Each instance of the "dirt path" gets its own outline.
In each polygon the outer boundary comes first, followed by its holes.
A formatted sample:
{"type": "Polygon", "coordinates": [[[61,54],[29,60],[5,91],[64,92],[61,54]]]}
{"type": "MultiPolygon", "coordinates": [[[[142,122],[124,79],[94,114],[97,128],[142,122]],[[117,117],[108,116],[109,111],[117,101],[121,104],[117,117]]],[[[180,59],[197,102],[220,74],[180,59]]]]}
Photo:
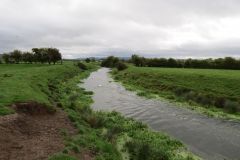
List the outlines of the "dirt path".
{"type": "Polygon", "coordinates": [[[49,156],[61,151],[64,148],[63,137],[61,134],[61,130],[67,129],[71,135],[76,131],[75,130],[71,123],[63,112],[59,110],[55,113],[48,113],[48,112],[38,108],[36,109],[31,108],[29,112],[29,108],[23,112],[24,105],[19,109],[17,114],[0,117],[0,160],[43,160],[48,159],[49,156]]]}
{"type": "Polygon", "coordinates": [[[95,102],[92,107],[97,110],[115,110],[120,112],[127,116],[131,117],[149,124],[149,126],[158,131],[163,131],[180,140],[188,146],[190,150],[204,159],[213,160],[240,160],[240,123],[236,123],[217,119],[209,118],[205,116],[183,108],[177,107],[172,104],[155,100],[151,100],[139,97],[134,93],[126,90],[119,84],[113,81],[108,75],[108,69],[102,68],[96,72],[92,73],[90,77],[86,79],[83,85],[86,89],[94,92],[95,93],[93,97],[95,102]]]}

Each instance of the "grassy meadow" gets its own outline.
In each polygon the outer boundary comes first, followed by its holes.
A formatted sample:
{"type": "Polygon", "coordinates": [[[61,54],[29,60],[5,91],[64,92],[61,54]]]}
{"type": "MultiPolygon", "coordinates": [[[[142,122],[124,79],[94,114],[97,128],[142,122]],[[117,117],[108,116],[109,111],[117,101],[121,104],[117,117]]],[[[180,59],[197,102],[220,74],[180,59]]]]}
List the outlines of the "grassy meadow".
{"type": "Polygon", "coordinates": [[[229,114],[239,117],[240,107],[240,71],[234,70],[201,69],[166,68],[140,67],[130,66],[129,68],[123,71],[119,72],[113,72],[115,79],[120,81],[124,84],[130,89],[138,91],[138,95],[152,97],[155,95],[179,102],[186,102],[191,105],[195,105],[200,106],[204,108],[204,112],[211,113],[205,110],[205,109],[220,113],[225,116],[229,114]]]}
{"type": "Polygon", "coordinates": [[[74,66],[72,62],[66,62],[62,65],[32,64],[0,64],[0,89],[1,87],[0,94],[0,115],[5,115],[13,112],[8,106],[15,103],[24,102],[34,101],[45,104],[51,106],[54,100],[54,95],[51,91],[52,83],[63,80],[64,78],[73,76],[77,74],[80,70],[74,66]]]}

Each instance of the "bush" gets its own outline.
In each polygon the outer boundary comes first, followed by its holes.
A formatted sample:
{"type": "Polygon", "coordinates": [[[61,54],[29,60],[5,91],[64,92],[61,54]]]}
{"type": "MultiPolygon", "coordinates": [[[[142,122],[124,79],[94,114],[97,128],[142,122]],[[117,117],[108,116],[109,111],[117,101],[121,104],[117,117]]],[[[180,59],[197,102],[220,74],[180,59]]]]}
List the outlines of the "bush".
{"type": "Polygon", "coordinates": [[[202,94],[198,94],[196,98],[196,102],[203,105],[211,105],[211,98],[207,96],[202,94]]]}
{"type": "Polygon", "coordinates": [[[225,102],[226,101],[225,98],[221,97],[220,97],[216,98],[216,99],[214,103],[215,106],[219,108],[224,108],[225,102]]]}
{"type": "Polygon", "coordinates": [[[117,65],[118,72],[119,71],[121,71],[127,69],[128,67],[125,63],[121,62],[120,61],[117,65]]]}
{"type": "Polygon", "coordinates": [[[82,62],[78,62],[77,65],[80,69],[85,70],[87,70],[87,66],[83,63],[82,62]]]}
{"type": "Polygon", "coordinates": [[[92,114],[94,115],[90,115],[86,118],[86,122],[93,128],[101,128],[104,124],[104,119],[102,117],[92,114]]]}
{"type": "Polygon", "coordinates": [[[236,102],[228,100],[226,100],[224,107],[225,109],[231,113],[235,113],[240,109],[240,105],[236,102]]]}
{"type": "Polygon", "coordinates": [[[101,66],[103,67],[107,67],[112,68],[116,67],[119,62],[119,59],[118,58],[113,56],[110,56],[108,57],[102,61],[101,66]]]}
{"type": "Polygon", "coordinates": [[[85,59],[86,63],[90,63],[91,61],[91,59],[89,58],[87,58],[85,59]]]}
{"type": "Polygon", "coordinates": [[[179,87],[175,87],[174,91],[173,89],[174,93],[178,96],[181,96],[191,91],[187,88],[179,87]]]}

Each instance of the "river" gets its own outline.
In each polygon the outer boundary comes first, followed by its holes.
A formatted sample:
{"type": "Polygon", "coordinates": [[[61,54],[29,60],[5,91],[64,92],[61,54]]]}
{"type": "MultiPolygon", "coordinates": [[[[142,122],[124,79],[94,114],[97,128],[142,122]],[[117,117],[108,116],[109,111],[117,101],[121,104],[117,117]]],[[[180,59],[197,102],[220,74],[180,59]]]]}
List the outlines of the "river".
{"type": "Polygon", "coordinates": [[[151,99],[146,99],[146,98],[137,96],[134,92],[128,91],[120,84],[113,80],[108,73],[110,69],[102,68],[97,71],[92,73],[84,82],[82,86],[87,90],[94,92],[93,98],[95,103],[91,106],[95,110],[99,110],[110,111],[114,110],[120,112],[124,115],[146,123],[154,130],[164,132],[181,141],[194,153],[204,159],[211,160],[240,160],[240,123],[227,121],[222,120],[205,116],[185,108],[177,106],[174,104],[163,101],[151,99]]]}

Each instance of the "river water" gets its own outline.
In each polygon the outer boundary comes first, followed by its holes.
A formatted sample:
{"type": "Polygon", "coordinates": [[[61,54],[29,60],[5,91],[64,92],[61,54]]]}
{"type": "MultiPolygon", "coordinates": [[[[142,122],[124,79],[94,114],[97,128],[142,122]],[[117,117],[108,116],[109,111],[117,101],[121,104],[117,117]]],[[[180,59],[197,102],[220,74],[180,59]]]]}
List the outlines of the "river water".
{"type": "Polygon", "coordinates": [[[99,110],[110,111],[114,110],[120,112],[124,115],[146,123],[154,130],[164,132],[177,139],[183,142],[191,151],[204,159],[211,160],[240,160],[240,123],[232,122],[211,118],[205,116],[167,102],[163,102],[159,100],[149,99],[137,96],[134,92],[128,91],[120,84],[113,81],[113,80],[108,73],[110,69],[102,68],[97,71],[92,73],[84,82],[82,86],[88,90],[94,92],[93,98],[95,103],[91,106],[95,110],[99,110]]]}

